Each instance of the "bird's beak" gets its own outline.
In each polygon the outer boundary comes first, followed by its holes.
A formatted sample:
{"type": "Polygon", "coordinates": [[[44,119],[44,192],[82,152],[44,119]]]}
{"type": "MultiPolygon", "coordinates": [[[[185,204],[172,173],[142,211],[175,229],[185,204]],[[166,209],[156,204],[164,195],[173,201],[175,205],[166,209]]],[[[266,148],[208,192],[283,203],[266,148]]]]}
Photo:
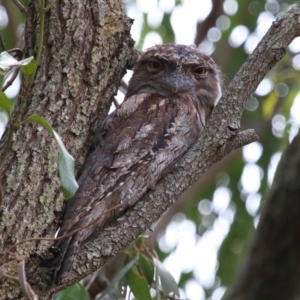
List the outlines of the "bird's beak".
{"type": "Polygon", "coordinates": [[[195,83],[189,78],[180,74],[178,74],[174,72],[174,73],[167,74],[163,75],[159,78],[162,87],[172,93],[185,93],[195,89],[196,87],[196,83],[195,83]]]}

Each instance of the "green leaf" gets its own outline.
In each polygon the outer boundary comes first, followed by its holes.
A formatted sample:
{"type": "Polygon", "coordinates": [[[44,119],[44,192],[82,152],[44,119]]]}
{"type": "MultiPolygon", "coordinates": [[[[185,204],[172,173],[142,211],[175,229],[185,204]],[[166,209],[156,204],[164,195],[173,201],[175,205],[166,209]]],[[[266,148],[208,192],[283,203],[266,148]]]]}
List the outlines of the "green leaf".
{"type": "Polygon", "coordinates": [[[152,298],[150,292],[150,287],[149,287],[146,279],[143,275],[139,273],[138,269],[134,266],[128,273],[126,277],[128,284],[129,285],[132,292],[136,299],[137,300],[151,300],[152,298]]]}
{"type": "Polygon", "coordinates": [[[36,115],[32,115],[20,124],[23,124],[30,121],[35,122],[44,127],[56,140],[58,145],[59,151],[59,157],[58,161],[59,173],[61,180],[61,186],[65,199],[69,199],[73,196],[78,188],[78,185],[75,178],[74,172],[75,166],[73,157],[69,154],[64,145],[58,134],[54,131],[50,125],[43,117],[36,115]]]}
{"type": "Polygon", "coordinates": [[[11,103],[9,99],[7,97],[4,92],[0,91],[0,107],[4,109],[7,113],[9,116],[10,118],[11,114],[11,103]]]}
{"type": "Polygon", "coordinates": [[[142,273],[143,273],[149,285],[150,285],[153,283],[154,275],[154,266],[153,261],[143,255],[140,255],[138,262],[138,268],[140,268],[142,273]]]}
{"type": "Polygon", "coordinates": [[[174,294],[178,296],[180,296],[178,287],[176,282],[172,275],[169,272],[163,265],[160,261],[155,258],[154,257],[154,262],[156,267],[156,271],[161,283],[162,290],[164,294],[165,295],[174,294]]]}
{"type": "Polygon", "coordinates": [[[106,299],[106,296],[111,294],[110,293],[115,289],[116,284],[122,279],[124,278],[127,273],[134,265],[137,261],[138,260],[138,256],[137,255],[134,259],[129,262],[122,268],[118,274],[110,283],[107,287],[101,294],[101,295],[96,298],[98,300],[106,299]]]}
{"type": "Polygon", "coordinates": [[[84,287],[84,286],[79,283],[77,283],[60,292],[55,294],[53,299],[56,300],[90,300],[89,294],[88,293],[84,287]]]}
{"type": "Polygon", "coordinates": [[[32,59],[27,65],[23,65],[21,66],[21,70],[22,70],[24,74],[28,76],[34,73],[37,67],[37,64],[35,59],[33,57],[32,59]]]}

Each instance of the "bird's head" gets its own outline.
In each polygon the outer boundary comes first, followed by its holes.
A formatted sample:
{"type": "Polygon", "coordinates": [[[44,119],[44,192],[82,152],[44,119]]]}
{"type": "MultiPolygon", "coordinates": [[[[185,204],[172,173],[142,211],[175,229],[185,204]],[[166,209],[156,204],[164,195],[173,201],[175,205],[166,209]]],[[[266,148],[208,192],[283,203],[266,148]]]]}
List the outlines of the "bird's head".
{"type": "Polygon", "coordinates": [[[216,64],[211,57],[201,51],[194,45],[190,46],[169,44],[157,45],[148,49],[141,54],[134,68],[134,72],[129,84],[128,92],[126,96],[127,98],[133,94],[142,93],[151,93],[160,94],[164,96],[168,96],[191,93],[195,94],[199,97],[208,98],[213,102],[214,107],[221,96],[221,85],[220,72],[216,64]]]}

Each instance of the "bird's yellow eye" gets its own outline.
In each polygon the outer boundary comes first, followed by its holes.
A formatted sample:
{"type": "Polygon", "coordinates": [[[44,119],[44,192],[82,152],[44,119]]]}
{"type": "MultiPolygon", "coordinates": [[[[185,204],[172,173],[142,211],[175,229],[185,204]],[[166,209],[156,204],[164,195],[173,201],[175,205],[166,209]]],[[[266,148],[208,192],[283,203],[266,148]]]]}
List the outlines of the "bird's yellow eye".
{"type": "Polygon", "coordinates": [[[152,71],[156,71],[161,70],[159,69],[163,66],[162,65],[159,61],[155,60],[151,61],[149,61],[147,65],[149,70],[152,71]]]}
{"type": "Polygon", "coordinates": [[[207,73],[207,69],[204,67],[198,67],[194,69],[194,73],[199,75],[203,75],[207,73]]]}

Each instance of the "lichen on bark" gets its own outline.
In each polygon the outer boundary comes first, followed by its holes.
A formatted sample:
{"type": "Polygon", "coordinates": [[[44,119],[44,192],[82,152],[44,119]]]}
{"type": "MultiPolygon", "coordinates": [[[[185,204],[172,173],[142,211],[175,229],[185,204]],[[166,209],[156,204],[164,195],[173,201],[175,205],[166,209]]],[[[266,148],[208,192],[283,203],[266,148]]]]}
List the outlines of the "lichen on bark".
{"type": "MultiPolygon", "coordinates": [[[[25,95],[28,91],[23,86],[13,117],[15,117],[22,99],[26,99],[25,108],[20,112],[23,120],[33,113],[44,117],[61,137],[66,147],[76,160],[76,169],[79,169],[88,151],[95,127],[107,115],[112,96],[116,92],[121,79],[126,71],[125,67],[135,54],[133,47],[134,43],[130,36],[131,20],[126,16],[124,5],[121,0],[94,1],[90,0],[74,1],[58,1],[45,16],[45,28],[41,61],[29,96],[25,95]]],[[[11,245],[26,238],[39,237],[53,237],[63,204],[57,165],[58,153],[56,142],[45,129],[35,124],[28,123],[17,130],[14,134],[11,150],[0,170],[0,175],[3,194],[3,201],[1,209],[0,232],[1,232],[0,247],[1,254],[11,245]]],[[[25,35],[25,57],[36,55],[39,27],[39,21],[36,1],[32,1],[28,8],[25,35]]],[[[30,253],[40,254],[47,250],[50,242],[32,242],[20,245],[14,251],[17,256],[26,259],[30,253]]],[[[15,283],[5,280],[0,286],[0,299],[19,299],[20,292],[15,283]]],[[[8,274],[15,275],[16,265],[10,265],[6,270],[8,274]]],[[[0,143],[0,150],[2,154],[7,136],[0,143]]]]}

